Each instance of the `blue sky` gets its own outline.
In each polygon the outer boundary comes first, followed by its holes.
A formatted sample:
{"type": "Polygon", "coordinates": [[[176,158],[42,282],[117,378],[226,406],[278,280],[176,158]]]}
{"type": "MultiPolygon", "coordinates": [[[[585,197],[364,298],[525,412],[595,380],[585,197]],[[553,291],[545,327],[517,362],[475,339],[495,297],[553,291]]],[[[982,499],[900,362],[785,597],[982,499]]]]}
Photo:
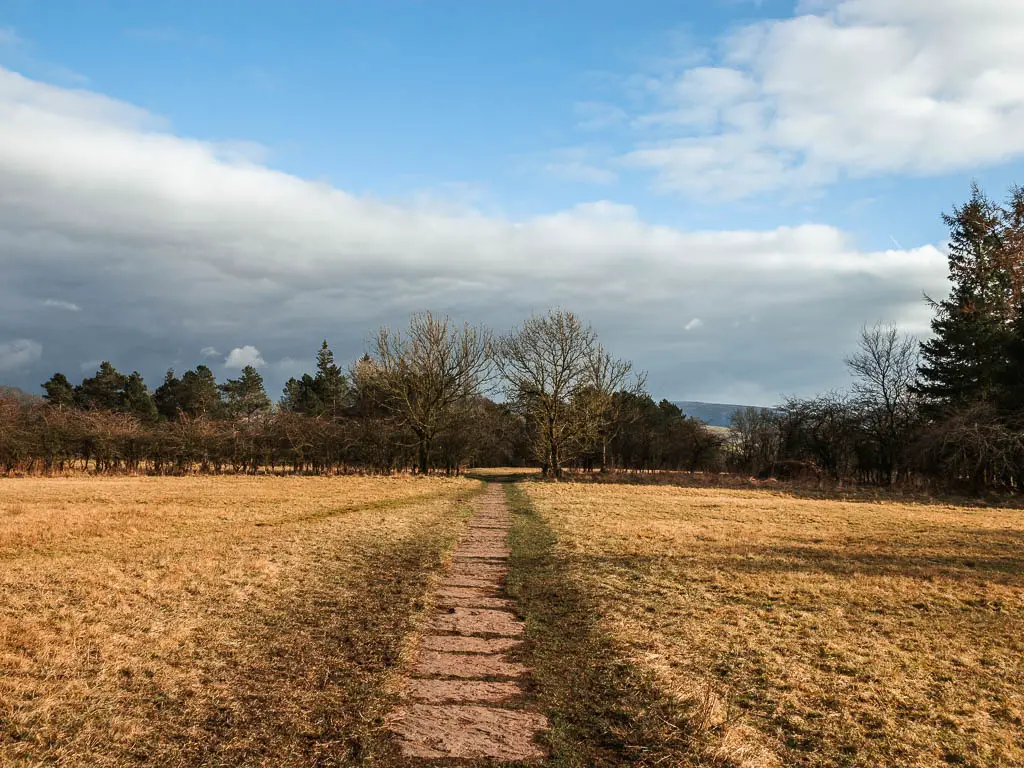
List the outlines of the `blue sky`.
{"type": "Polygon", "coordinates": [[[805,0],[801,2],[305,2],[297,8],[266,2],[43,2],[0,0],[0,109],[7,109],[9,158],[0,157],[0,179],[19,192],[0,223],[15,294],[0,313],[0,379],[33,388],[56,368],[73,372],[107,357],[154,380],[170,362],[182,368],[250,346],[258,350],[271,389],[302,366],[325,334],[343,356],[358,354],[371,328],[427,306],[503,327],[525,312],[555,304],[580,309],[619,353],[650,370],[653,394],[691,399],[759,401],[844,385],[841,359],[863,322],[892,321],[919,335],[927,330],[920,294],[944,289],[942,212],[965,198],[973,178],[996,196],[1024,177],[1019,39],[1024,13],[999,0],[805,0]],[[61,302],[73,320],[48,326],[61,302]],[[194,297],[205,279],[212,284],[205,306],[194,297]]]}
{"type": "MultiPolygon", "coordinates": [[[[675,62],[707,63],[713,56],[720,37],[735,28],[792,14],[795,3],[728,0],[707,3],[594,1],[550,3],[307,2],[290,12],[275,2],[0,2],[0,23],[26,41],[0,60],[45,80],[96,90],[163,116],[176,134],[200,139],[257,142],[267,165],[359,193],[400,200],[416,195],[433,195],[522,215],[542,213],[592,198],[606,187],[545,170],[553,153],[584,147],[596,155],[629,147],[629,128],[588,128],[586,105],[603,104],[631,108],[630,79],[670,72],[675,62]]],[[[613,196],[637,206],[650,221],[693,228],[758,227],[826,221],[854,234],[865,248],[889,248],[892,239],[910,245],[934,242],[944,234],[938,213],[961,199],[972,178],[999,193],[1022,175],[1020,161],[934,176],[886,176],[809,191],[782,202],[773,197],[712,205],[653,192],[644,173],[621,173],[613,196]]]]}

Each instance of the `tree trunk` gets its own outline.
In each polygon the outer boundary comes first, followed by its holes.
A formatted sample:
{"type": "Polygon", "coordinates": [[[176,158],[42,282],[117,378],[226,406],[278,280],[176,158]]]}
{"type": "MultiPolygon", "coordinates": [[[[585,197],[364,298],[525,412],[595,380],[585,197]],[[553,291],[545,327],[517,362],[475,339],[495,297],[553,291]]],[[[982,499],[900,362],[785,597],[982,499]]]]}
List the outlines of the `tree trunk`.
{"type": "Polygon", "coordinates": [[[602,449],[600,471],[603,474],[607,473],[608,469],[607,452],[608,454],[608,440],[607,436],[602,436],[602,449]]]}
{"type": "Polygon", "coordinates": [[[425,439],[420,439],[418,448],[419,458],[418,457],[419,472],[422,476],[428,474],[429,441],[425,439]]]}

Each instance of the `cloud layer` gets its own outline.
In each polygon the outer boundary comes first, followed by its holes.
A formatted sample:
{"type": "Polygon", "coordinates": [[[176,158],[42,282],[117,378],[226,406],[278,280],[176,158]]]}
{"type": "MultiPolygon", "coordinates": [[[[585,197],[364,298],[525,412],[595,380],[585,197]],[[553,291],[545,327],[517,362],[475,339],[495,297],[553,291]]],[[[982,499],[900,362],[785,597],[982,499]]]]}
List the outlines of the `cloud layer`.
{"type": "Polygon", "coordinates": [[[268,360],[268,384],[297,358],[310,360],[325,335],[342,361],[358,355],[375,325],[401,323],[410,311],[430,308],[504,329],[531,311],[558,305],[576,310],[596,325],[613,350],[651,371],[650,385],[659,396],[767,402],[784,392],[809,392],[840,380],[842,354],[862,322],[885,318],[922,331],[928,316],[920,292],[943,293],[945,258],[933,247],[869,253],[858,251],[838,230],[821,224],[759,231],[690,232],[645,222],[633,208],[604,201],[517,221],[471,212],[455,215],[365,198],[264,167],[220,145],[176,137],[152,114],[100,95],[45,85],[0,68],[0,325],[0,338],[19,339],[37,353],[11,352],[6,346],[12,381],[34,388],[55,369],[74,370],[83,360],[109,359],[124,369],[138,368],[155,384],[166,365],[191,366],[215,349],[229,349],[228,365],[268,360]],[[81,312],[56,312],[45,304],[55,296],[81,312]]]}
{"type": "MultiPolygon", "coordinates": [[[[1024,3],[998,0],[804,0],[795,18],[764,22],[739,28],[722,39],[711,63],[640,80],[638,89],[655,104],[632,121],[649,138],[623,157],[624,164],[654,171],[661,187],[691,195],[730,199],[785,188],[807,188],[845,178],[897,173],[929,175],[1008,160],[1024,153],[1024,3]]],[[[590,105],[588,113],[608,114],[590,105]]]]}

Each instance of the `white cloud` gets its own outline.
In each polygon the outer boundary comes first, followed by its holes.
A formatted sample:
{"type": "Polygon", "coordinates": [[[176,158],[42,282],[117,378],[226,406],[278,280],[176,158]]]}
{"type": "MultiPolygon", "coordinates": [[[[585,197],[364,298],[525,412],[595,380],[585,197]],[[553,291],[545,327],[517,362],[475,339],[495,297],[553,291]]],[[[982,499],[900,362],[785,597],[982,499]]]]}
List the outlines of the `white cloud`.
{"type": "Polygon", "coordinates": [[[246,346],[233,348],[225,360],[224,365],[226,368],[239,370],[247,366],[260,367],[267,365],[260,352],[255,346],[249,345],[244,345],[246,346]]]}
{"type": "Polygon", "coordinates": [[[732,198],[789,187],[814,187],[840,178],[896,174],[930,175],[1000,162],[1024,155],[1024,8],[1024,3],[1004,0],[819,0],[802,3],[798,17],[757,23],[735,30],[721,40],[721,55],[712,66],[691,67],[644,83],[644,91],[653,91],[659,104],[633,119],[638,128],[660,132],[625,155],[625,165],[653,170],[661,187],[691,195],[732,198]]]}
{"type": "Polygon", "coordinates": [[[43,301],[43,305],[48,307],[66,310],[73,312],[81,312],[81,307],[74,303],[66,301],[53,299],[47,299],[43,301]]]}
{"type": "Polygon", "coordinates": [[[200,351],[201,356],[205,358],[220,357],[221,353],[215,348],[211,346],[204,346],[200,351]]]}
{"type": "Polygon", "coordinates": [[[860,324],[878,317],[896,318],[915,330],[925,328],[928,314],[920,292],[941,295],[945,289],[945,257],[933,246],[877,252],[859,251],[833,226],[809,225],[754,231],[690,231],[648,223],[631,207],[603,200],[544,215],[513,220],[468,209],[453,213],[365,198],[240,160],[231,163],[212,145],[159,131],[160,121],[142,110],[98,95],[44,85],[0,69],[0,171],[6,199],[0,209],[0,246],[5,276],[0,283],[0,327],[17,328],[19,296],[40,295],[59,273],[88,311],[71,326],[59,318],[34,321],[32,335],[47,347],[48,361],[113,357],[155,379],[179,359],[180,351],[247,337],[258,345],[233,349],[224,364],[236,366],[290,357],[310,362],[325,333],[342,364],[361,353],[368,335],[379,323],[400,324],[410,311],[430,308],[502,329],[552,304],[572,308],[595,324],[608,344],[651,372],[650,386],[661,395],[722,400],[735,381],[758,381],[768,401],[783,392],[837,385],[844,343],[853,344],[860,324]],[[697,316],[707,325],[700,334],[679,334],[678,328],[697,316]],[[733,329],[732,318],[753,315],[764,321],[733,329]]]}
{"type": "Polygon", "coordinates": [[[598,185],[607,185],[615,182],[618,177],[616,173],[606,167],[602,154],[589,147],[571,147],[557,150],[551,153],[551,160],[544,165],[544,170],[551,175],[568,181],[598,185]]]}
{"type": "Polygon", "coordinates": [[[30,339],[16,339],[0,343],[0,371],[12,371],[27,367],[41,359],[43,347],[40,343],[30,339]]]}
{"type": "Polygon", "coordinates": [[[699,318],[692,318],[684,327],[684,331],[689,331],[697,329],[704,325],[703,321],[699,318]]]}

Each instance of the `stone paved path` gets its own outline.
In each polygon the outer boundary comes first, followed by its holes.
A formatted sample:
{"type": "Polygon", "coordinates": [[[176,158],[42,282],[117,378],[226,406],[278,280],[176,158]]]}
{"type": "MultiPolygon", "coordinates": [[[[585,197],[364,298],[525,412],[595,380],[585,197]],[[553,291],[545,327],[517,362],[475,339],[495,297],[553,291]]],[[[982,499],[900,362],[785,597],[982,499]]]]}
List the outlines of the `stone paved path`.
{"type": "Polygon", "coordinates": [[[448,758],[535,761],[545,756],[535,737],[548,727],[546,717],[520,708],[524,693],[520,682],[527,668],[508,659],[507,653],[520,645],[524,627],[511,611],[511,602],[502,593],[508,566],[508,533],[512,520],[502,486],[490,484],[454,555],[452,567],[437,593],[437,607],[426,636],[422,638],[406,689],[408,700],[394,712],[392,727],[405,758],[428,760],[448,758]]]}

